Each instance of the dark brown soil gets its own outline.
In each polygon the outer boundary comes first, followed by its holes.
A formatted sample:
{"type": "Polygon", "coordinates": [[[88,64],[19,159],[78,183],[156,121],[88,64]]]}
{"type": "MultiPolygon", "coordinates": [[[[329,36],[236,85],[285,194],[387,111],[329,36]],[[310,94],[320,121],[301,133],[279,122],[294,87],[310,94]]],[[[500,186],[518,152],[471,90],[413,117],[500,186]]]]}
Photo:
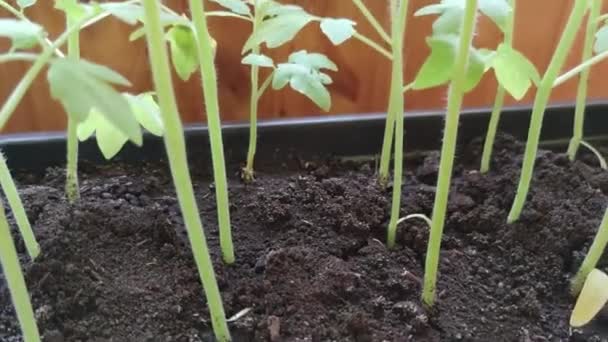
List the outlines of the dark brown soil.
{"type": "MultiPolygon", "coordinates": [[[[198,198],[228,317],[248,308],[249,312],[229,325],[236,341],[607,341],[605,316],[582,331],[570,331],[568,321],[573,302],[568,290],[569,280],[579,266],[599,224],[608,197],[608,172],[602,171],[592,157],[584,156],[572,164],[564,155],[545,151],[539,154],[532,190],[521,221],[511,225],[505,223],[519,175],[522,146],[503,136],[497,144],[493,171],[484,176],[477,172],[479,146],[475,144],[458,154],[442,251],[438,304],[430,313],[419,302],[428,230],[422,221],[409,221],[400,228],[398,248],[389,252],[383,243],[388,218],[390,191],[377,188],[373,163],[316,161],[294,163],[300,167],[262,166],[255,183],[247,186],[238,181],[236,166],[230,192],[237,263],[228,267],[219,261],[214,189],[196,163],[192,165],[198,198]]],[[[63,171],[50,168],[43,177],[21,175],[19,186],[44,254],[33,264],[24,261],[26,275],[44,341],[212,341],[207,310],[166,165],[154,164],[135,166],[113,164],[106,166],[81,166],[82,200],[75,206],[68,205],[63,198],[63,171]]],[[[439,154],[432,153],[408,158],[402,214],[431,213],[439,154]]],[[[0,341],[21,341],[20,334],[5,284],[0,282],[0,341]]]]}

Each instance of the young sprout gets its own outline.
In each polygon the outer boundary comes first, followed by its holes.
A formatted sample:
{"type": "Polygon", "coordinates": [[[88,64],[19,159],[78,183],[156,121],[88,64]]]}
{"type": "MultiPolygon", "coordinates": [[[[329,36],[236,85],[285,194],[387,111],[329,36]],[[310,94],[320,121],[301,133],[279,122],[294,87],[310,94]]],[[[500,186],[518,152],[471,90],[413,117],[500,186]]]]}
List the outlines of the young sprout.
{"type": "Polygon", "coordinates": [[[4,273],[15,309],[21,328],[23,337],[25,342],[37,342],[41,341],[34,313],[23,274],[16,249],[11,235],[8,222],[5,213],[4,208],[0,202],[0,264],[4,273]]]}
{"type": "Polygon", "coordinates": [[[468,0],[464,2],[449,0],[443,0],[438,4],[434,4],[424,7],[416,12],[416,16],[427,15],[439,15],[433,25],[433,35],[426,40],[432,51],[419,71],[411,89],[425,89],[438,86],[449,81],[448,103],[435,200],[431,222],[431,228],[425,264],[425,273],[423,293],[423,302],[430,307],[434,303],[441,242],[445,219],[457,138],[459,116],[464,94],[474,89],[486,71],[493,68],[502,87],[514,97],[521,96],[529,89],[535,77],[535,70],[531,62],[509,44],[500,44],[495,51],[474,48],[471,43],[476,20],[477,9],[492,20],[503,32],[507,29],[507,23],[512,9],[505,0],[468,0]]]}
{"type": "Polygon", "coordinates": [[[597,269],[593,269],[587,276],[574,308],[571,315],[570,322],[570,327],[578,328],[588,324],[601,310],[608,302],[608,275],[597,269]]]}
{"type": "MultiPolygon", "coordinates": [[[[188,167],[183,128],[178,111],[170,70],[169,60],[164,41],[165,40],[159,2],[155,0],[142,0],[144,11],[142,19],[144,23],[150,61],[156,92],[161,110],[161,115],[165,130],[164,140],[169,160],[170,168],[191,246],[194,258],[206,296],[214,332],[217,340],[223,342],[231,340],[220,294],[206,240],[195,197],[188,167]]],[[[196,24],[205,24],[201,19],[204,15],[203,1],[191,1],[190,8],[196,24]]],[[[210,41],[199,43],[206,45],[204,57],[209,58],[209,64],[213,61],[210,41]]],[[[209,39],[208,35],[201,36],[197,29],[193,31],[197,33],[198,39],[209,39]]]]}
{"type": "Polygon", "coordinates": [[[548,104],[553,86],[569,52],[576,36],[577,31],[581,24],[584,16],[589,7],[589,0],[576,0],[574,4],[565,28],[549,65],[539,85],[534,103],[525,151],[521,175],[512,207],[508,216],[508,222],[511,223],[518,220],[525,204],[533,174],[545,109],[548,104]]]}
{"type": "MultiPolygon", "coordinates": [[[[567,152],[571,162],[575,159],[580,145],[582,144],[584,125],[586,100],[587,96],[588,81],[590,72],[589,68],[581,72],[578,84],[575,110],[573,134],[567,152]]],[[[582,52],[582,61],[584,62],[590,59],[593,54],[594,44],[594,40],[598,26],[598,19],[600,14],[602,2],[601,0],[591,0],[591,6],[587,21],[583,51],[582,52]]],[[[601,52],[596,50],[596,53],[601,52]]]]}
{"type": "Polygon", "coordinates": [[[336,45],[340,44],[354,35],[354,22],[346,19],[322,18],[311,15],[298,5],[285,5],[272,0],[212,0],[230,11],[222,11],[208,12],[207,16],[214,16],[235,17],[252,23],[252,31],[243,48],[243,53],[249,53],[243,58],[242,63],[251,66],[250,80],[251,84],[250,107],[250,137],[246,165],[243,170],[242,177],[247,182],[254,180],[254,163],[257,140],[257,125],[258,103],[268,86],[272,83],[272,88],[276,90],[283,88],[288,84],[296,91],[306,96],[322,109],[328,111],[332,105],[330,95],[325,86],[332,83],[331,77],[320,70],[326,69],[337,71],[336,65],[325,56],[318,53],[309,53],[304,50],[291,54],[287,63],[275,64],[272,58],[261,53],[261,46],[265,43],[268,48],[275,48],[283,45],[293,40],[298,33],[309,23],[319,21],[322,32],[336,45]],[[260,68],[270,68],[271,72],[260,86],[259,81],[260,68]]]}
{"type": "Polygon", "coordinates": [[[586,256],[572,283],[572,292],[576,294],[580,291],[587,276],[597,266],[598,262],[604,251],[608,242],[608,208],[606,210],[598,231],[586,256]]]}

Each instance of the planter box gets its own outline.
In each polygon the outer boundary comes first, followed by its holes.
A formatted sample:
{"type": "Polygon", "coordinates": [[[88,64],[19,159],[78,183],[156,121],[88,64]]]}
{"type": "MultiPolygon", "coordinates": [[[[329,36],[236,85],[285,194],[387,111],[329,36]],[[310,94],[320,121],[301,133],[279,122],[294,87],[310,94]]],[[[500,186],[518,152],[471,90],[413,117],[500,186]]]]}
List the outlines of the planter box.
{"type": "MultiPolygon", "coordinates": [[[[386,341],[515,341],[593,340],[607,339],[605,316],[581,331],[569,332],[568,320],[573,301],[568,292],[568,280],[576,270],[599,224],[608,194],[608,175],[586,151],[581,150],[578,161],[570,162],[563,154],[572,130],[572,106],[554,106],[546,111],[542,140],[546,150],[540,153],[529,199],[520,222],[505,224],[519,175],[523,145],[510,137],[498,137],[492,171],[485,175],[478,174],[480,138],[485,135],[489,113],[485,110],[468,111],[461,116],[458,153],[443,244],[437,305],[429,312],[419,302],[428,229],[423,222],[409,221],[400,226],[397,249],[390,251],[383,246],[392,189],[382,190],[375,184],[374,163],[357,157],[379,154],[386,119],[379,114],[264,122],[260,123],[256,182],[245,186],[237,177],[248,146],[248,125],[225,125],[224,142],[229,166],[231,207],[237,264],[225,267],[219,259],[214,193],[210,178],[210,151],[206,128],[189,126],[186,135],[195,189],[228,316],[245,313],[229,323],[235,341],[325,341],[329,340],[386,341]]],[[[43,335],[50,341],[200,341],[211,337],[206,307],[167,170],[162,140],[147,135],[142,149],[129,145],[110,163],[105,163],[93,140],[80,144],[81,202],[71,207],[62,197],[65,142],[63,134],[6,135],[0,143],[10,166],[15,171],[26,207],[44,253],[34,264],[26,263],[26,277],[43,335]]],[[[439,147],[443,128],[443,113],[407,113],[405,152],[414,152],[406,158],[402,214],[422,213],[431,215],[439,147]]],[[[607,104],[593,103],[587,107],[586,140],[601,141],[608,136],[607,104]]],[[[529,107],[504,110],[499,130],[518,139],[526,139],[529,120],[529,107]]],[[[0,284],[0,341],[11,341],[20,334],[4,284],[0,284]]]]}

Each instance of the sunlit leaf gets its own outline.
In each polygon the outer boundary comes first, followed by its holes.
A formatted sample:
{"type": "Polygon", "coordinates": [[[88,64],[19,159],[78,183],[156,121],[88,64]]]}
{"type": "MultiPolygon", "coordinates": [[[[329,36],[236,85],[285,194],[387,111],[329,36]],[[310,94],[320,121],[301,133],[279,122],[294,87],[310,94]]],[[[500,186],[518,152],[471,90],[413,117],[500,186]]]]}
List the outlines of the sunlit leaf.
{"type": "Polygon", "coordinates": [[[573,310],[570,320],[570,325],[573,327],[580,327],[587,324],[598,314],[608,301],[608,276],[600,270],[594,269],[589,273],[573,310]]]}
{"type": "Polygon", "coordinates": [[[242,59],[242,63],[248,65],[252,65],[262,67],[274,67],[274,63],[272,59],[269,57],[265,55],[261,54],[255,54],[251,53],[246,56],[242,59]]]}
{"type": "Polygon", "coordinates": [[[136,96],[126,93],[122,94],[126,97],[137,120],[145,129],[154,135],[161,136],[164,134],[164,127],[160,111],[160,108],[150,93],[141,94],[136,96]]]}
{"type": "Polygon", "coordinates": [[[320,70],[321,69],[328,69],[333,71],[337,71],[338,69],[335,63],[332,62],[329,58],[322,54],[318,53],[309,53],[305,50],[301,50],[291,54],[287,60],[291,63],[304,65],[312,69],[320,70]]]}
{"type": "Polygon", "coordinates": [[[341,44],[352,37],[356,32],[354,26],[357,24],[353,21],[348,19],[338,18],[340,19],[330,18],[325,18],[321,20],[320,27],[322,31],[329,39],[335,46],[341,44]]]}
{"type": "Polygon", "coordinates": [[[469,60],[467,66],[465,81],[464,90],[466,93],[474,89],[478,85],[482,78],[485,71],[487,70],[485,66],[485,61],[482,54],[479,53],[476,49],[472,48],[469,55],[469,60]]]}
{"type": "Polygon", "coordinates": [[[77,136],[80,141],[84,141],[90,138],[95,132],[98,119],[95,114],[94,109],[87,117],[84,121],[78,123],[77,130],[77,136]]]}
{"type": "Polygon", "coordinates": [[[96,137],[98,145],[104,157],[108,160],[114,157],[122,148],[129,138],[119,130],[118,130],[101,114],[95,114],[98,118],[96,130],[96,137]]]}
{"type": "Polygon", "coordinates": [[[210,0],[217,3],[235,13],[242,15],[247,15],[247,16],[251,15],[251,11],[249,6],[244,1],[240,0],[210,0]]]}
{"type": "Polygon", "coordinates": [[[175,69],[179,77],[183,80],[188,80],[194,72],[198,69],[199,65],[196,38],[193,32],[189,26],[175,25],[167,32],[166,37],[169,42],[172,61],[175,69]]]}
{"type": "Polygon", "coordinates": [[[128,81],[119,74],[106,67],[81,60],[77,61],[60,58],[52,61],[47,75],[53,97],[62,103],[66,111],[70,115],[78,122],[86,120],[90,112],[94,109],[98,111],[119,130],[129,137],[132,141],[139,145],[142,143],[141,131],[128,102],[122,95],[113,88],[111,84],[124,85],[129,85],[128,81]]]}
{"type": "Polygon", "coordinates": [[[512,11],[512,8],[506,0],[479,0],[478,5],[479,9],[483,14],[487,16],[504,32],[506,30],[507,22],[508,18],[512,11]]]}
{"type": "Polygon", "coordinates": [[[71,20],[76,21],[83,18],[88,15],[92,14],[94,11],[94,7],[89,5],[80,3],[75,0],[55,0],[55,8],[60,10],[64,12],[66,16],[70,18],[71,20]]]}
{"type": "Polygon", "coordinates": [[[413,89],[418,90],[432,88],[449,82],[452,76],[454,61],[456,54],[456,48],[458,36],[452,35],[448,36],[443,36],[431,37],[427,39],[427,43],[431,49],[431,53],[418,72],[414,82],[413,89]]]}
{"type": "Polygon", "coordinates": [[[533,83],[539,84],[540,80],[540,76],[534,65],[522,54],[505,44],[501,44],[497,49],[496,54],[493,58],[492,63],[498,81],[505,90],[515,99],[520,100],[527,92],[533,83]]]}
{"type": "Polygon", "coordinates": [[[268,48],[276,48],[292,40],[303,27],[313,20],[313,17],[307,14],[298,12],[299,13],[281,15],[264,21],[262,23],[253,35],[251,35],[245,44],[242,52],[244,53],[261,44],[265,43],[268,48]]]}
{"type": "Polygon", "coordinates": [[[37,44],[40,38],[44,36],[44,29],[40,26],[31,22],[13,19],[0,18],[0,37],[4,37],[10,39],[12,44],[12,49],[27,49],[31,48],[37,44]]]}

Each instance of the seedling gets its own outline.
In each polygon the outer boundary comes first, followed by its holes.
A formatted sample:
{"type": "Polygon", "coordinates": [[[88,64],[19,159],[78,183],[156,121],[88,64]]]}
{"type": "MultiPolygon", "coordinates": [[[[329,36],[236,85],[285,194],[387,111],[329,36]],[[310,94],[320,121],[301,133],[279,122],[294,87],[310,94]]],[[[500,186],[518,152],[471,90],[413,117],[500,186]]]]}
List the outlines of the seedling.
{"type": "Polygon", "coordinates": [[[570,325],[575,328],[581,327],[589,323],[602,309],[608,302],[608,275],[597,269],[593,269],[587,276],[570,318],[570,325]]]}
{"type": "Polygon", "coordinates": [[[260,99],[271,83],[273,89],[277,90],[283,88],[288,84],[296,91],[306,96],[322,109],[328,111],[331,106],[331,98],[326,86],[332,83],[331,77],[320,70],[323,69],[337,71],[336,65],[324,55],[317,53],[309,53],[304,50],[291,54],[287,62],[276,64],[274,60],[268,56],[261,53],[262,43],[271,49],[281,46],[293,40],[300,31],[308,24],[312,22],[320,22],[321,29],[335,45],[341,44],[355,34],[353,22],[347,19],[325,18],[316,17],[306,12],[302,7],[294,5],[285,5],[272,0],[212,0],[230,11],[220,11],[208,12],[207,16],[218,16],[238,18],[252,23],[252,31],[243,48],[243,54],[248,54],[243,58],[242,63],[251,66],[250,80],[251,84],[250,107],[250,137],[246,165],[243,170],[242,177],[247,182],[254,180],[254,163],[257,141],[257,126],[258,104],[260,99]],[[266,80],[259,85],[259,76],[260,68],[272,69],[266,80]]]}
{"type": "MultiPolygon", "coordinates": [[[[163,26],[158,0],[142,0],[144,11],[142,19],[144,24],[151,68],[165,130],[164,140],[172,176],[194,257],[207,299],[212,324],[217,340],[223,342],[231,340],[221,298],[214,271],[196,201],[189,172],[182,125],[178,111],[172,82],[168,55],[165,47],[163,26]]],[[[205,27],[203,1],[190,1],[190,7],[195,23],[198,43],[205,45],[200,52],[202,58],[208,58],[208,63],[213,63],[211,43],[205,27]]],[[[202,68],[209,66],[201,64],[202,68]]],[[[208,97],[207,101],[214,100],[208,97]]],[[[208,78],[205,82],[211,82],[208,78]]]]}
{"type": "Polygon", "coordinates": [[[508,222],[511,223],[518,220],[525,204],[532,178],[540,136],[545,109],[549,101],[550,95],[555,82],[568,54],[576,36],[577,31],[581,24],[584,16],[589,7],[589,0],[576,0],[574,4],[565,28],[549,65],[539,85],[534,103],[525,151],[522,169],[516,195],[508,217],[508,222]]]}
{"type": "Polygon", "coordinates": [[[608,242],[608,208],[605,213],[597,233],[589,250],[579,270],[572,283],[572,290],[574,294],[578,293],[581,289],[585,280],[589,274],[596,266],[605,249],[608,242]]]}
{"type": "Polygon", "coordinates": [[[34,313],[23,274],[16,249],[10,231],[4,208],[0,202],[0,262],[11,296],[21,328],[23,337],[25,342],[37,342],[41,341],[34,313]]]}

